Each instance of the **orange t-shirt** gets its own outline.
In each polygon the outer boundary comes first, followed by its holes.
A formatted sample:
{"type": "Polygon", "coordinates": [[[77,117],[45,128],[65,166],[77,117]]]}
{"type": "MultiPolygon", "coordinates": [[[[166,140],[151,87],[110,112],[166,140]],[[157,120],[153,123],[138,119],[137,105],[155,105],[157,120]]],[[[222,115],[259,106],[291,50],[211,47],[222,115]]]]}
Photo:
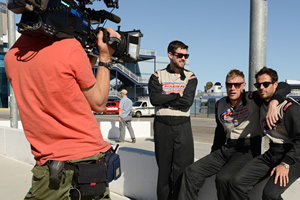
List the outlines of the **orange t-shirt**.
{"type": "Polygon", "coordinates": [[[32,152],[38,165],[42,165],[48,160],[58,160],[62,161],[78,159],[94,155],[100,152],[105,152],[111,147],[109,143],[104,142],[99,126],[91,111],[90,106],[81,89],[91,87],[96,81],[92,71],[90,63],[86,54],[80,43],[75,39],[63,39],[61,40],[36,38],[22,35],[6,55],[4,60],[6,73],[15,93],[21,119],[26,137],[30,143],[32,152]]]}

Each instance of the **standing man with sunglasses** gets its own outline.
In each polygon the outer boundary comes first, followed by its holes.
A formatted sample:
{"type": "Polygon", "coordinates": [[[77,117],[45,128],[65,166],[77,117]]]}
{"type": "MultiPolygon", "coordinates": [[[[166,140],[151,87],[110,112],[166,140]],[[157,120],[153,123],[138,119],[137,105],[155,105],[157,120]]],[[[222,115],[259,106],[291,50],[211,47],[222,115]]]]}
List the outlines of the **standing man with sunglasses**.
{"type": "Polygon", "coordinates": [[[191,71],[184,69],[185,63],[189,56],[187,53],[188,49],[187,45],[180,41],[172,41],[168,47],[168,56],[170,60],[170,64],[165,69],[156,71],[150,78],[148,88],[149,88],[150,100],[155,107],[154,131],[155,153],[159,171],[158,172],[157,194],[158,200],[177,200],[179,191],[182,173],[186,167],[194,162],[194,145],[190,119],[190,108],[193,103],[197,85],[197,78],[191,71]]]}
{"type": "MultiPolygon", "coordinates": [[[[181,200],[196,200],[200,189],[204,185],[205,179],[216,174],[215,184],[216,184],[218,200],[231,200],[228,191],[228,185],[230,178],[244,166],[247,162],[261,153],[261,142],[262,132],[259,126],[259,107],[262,103],[262,101],[256,92],[244,92],[246,85],[243,72],[233,69],[226,75],[226,88],[228,96],[221,99],[216,103],[216,121],[217,125],[215,132],[214,140],[211,153],[186,168],[183,176],[179,198],[181,200]]],[[[281,95],[275,95],[270,106],[270,119],[269,123],[272,127],[272,118],[277,117],[274,115],[278,102],[282,102],[286,94],[290,92],[288,85],[283,83],[283,89],[278,90],[281,95]]]]}
{"type": "Polygon", "coordinates": [[[237,173],[235,175],[230,182],[230,191],[232,200],[247,200],[249,199],[248,195],[254,185],[264,178],[270,177],[263,191],[262,200],[279,200],[283,199],[281,195],[290,185],[300,177],[300,122],[300,104],[291,98],[287,98],[277,106],[277,110],[278,120],[276,121],[275,128],[269,128],[266,124],[266,113],[267,107],[270,101],[274,96],[276,88],[278,88],[278,76],[276,71],[270,68],[264,67],[255,75],[256,81],[255,86],[257,89],[259,96],[264,100],[264,104],[260,107],[260,125],[263,130],[265,135],[270,139],[270,144],[269,149],[265,153],[249,162],[244,168],[237,173]]]}

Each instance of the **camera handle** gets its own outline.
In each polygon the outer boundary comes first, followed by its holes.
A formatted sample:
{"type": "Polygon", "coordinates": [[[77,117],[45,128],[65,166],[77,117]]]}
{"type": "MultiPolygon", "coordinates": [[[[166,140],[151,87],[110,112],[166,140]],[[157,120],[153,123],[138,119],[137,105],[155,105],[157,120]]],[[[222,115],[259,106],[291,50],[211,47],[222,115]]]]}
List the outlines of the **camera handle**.
{"type": "Polygon", "coordinates": [[[105,28],[102,28],[99,30],[103,32],[103,42],[108,44],[110,47],[116,51],[118,48],[121,42],[121,40],[115,37],[109,37],[109,34],[105,28]]]}

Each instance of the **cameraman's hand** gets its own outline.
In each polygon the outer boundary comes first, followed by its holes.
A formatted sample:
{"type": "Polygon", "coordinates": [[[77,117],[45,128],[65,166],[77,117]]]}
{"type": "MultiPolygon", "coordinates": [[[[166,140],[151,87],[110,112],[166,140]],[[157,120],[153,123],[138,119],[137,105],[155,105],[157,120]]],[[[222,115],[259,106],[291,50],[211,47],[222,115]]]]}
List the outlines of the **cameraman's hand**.
{"type": "MultiPolygon", "coordinates": [[[[103,42],[103,33],[101,30],[98,35],[98,41],[99,57],[99,61],[103,62],[107,62],[106,63],[111,61],[111,56],[113,55],[114,51],[108,44],[103,42]]],[[[117,32],[110,28],[106,28],[107,32],[108,32],[110,37],[115,37],[119,39],[121,39],[121,36],[117,32]]]]}

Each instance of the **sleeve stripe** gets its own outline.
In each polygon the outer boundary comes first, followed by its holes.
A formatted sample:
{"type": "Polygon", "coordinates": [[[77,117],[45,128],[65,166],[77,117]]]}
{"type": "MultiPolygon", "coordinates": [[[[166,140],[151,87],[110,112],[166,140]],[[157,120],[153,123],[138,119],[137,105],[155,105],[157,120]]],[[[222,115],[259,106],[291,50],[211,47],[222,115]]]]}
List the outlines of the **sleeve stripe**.
{"type": "Polygon", "coordinates": [[[196,78],[196,76],[192,76],[188,79],[191,80],[196,78]]]}
{"type": "Polygon", "coordinates": [[[284,106],[283,110],[286,111],[288,107],[292,105],[292,103],[290,102],[288,103],[284,106]]]}
{"type": "Polygon", "coordinates": [[[158,77],[158,74],[156,72],[152,74],[155,76],[158,77]]]}

